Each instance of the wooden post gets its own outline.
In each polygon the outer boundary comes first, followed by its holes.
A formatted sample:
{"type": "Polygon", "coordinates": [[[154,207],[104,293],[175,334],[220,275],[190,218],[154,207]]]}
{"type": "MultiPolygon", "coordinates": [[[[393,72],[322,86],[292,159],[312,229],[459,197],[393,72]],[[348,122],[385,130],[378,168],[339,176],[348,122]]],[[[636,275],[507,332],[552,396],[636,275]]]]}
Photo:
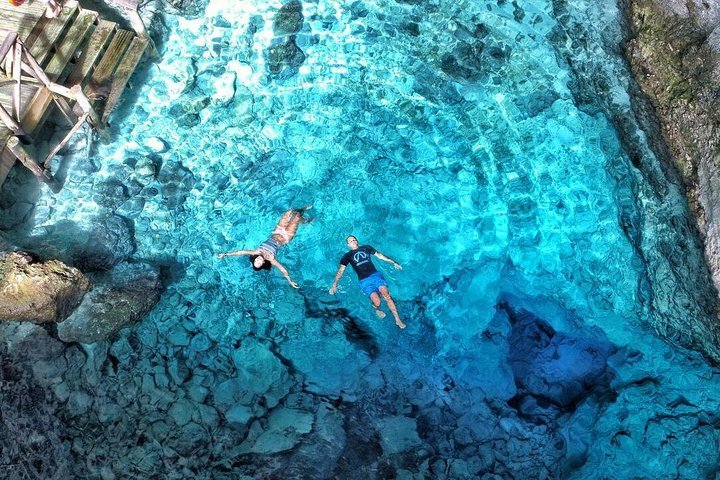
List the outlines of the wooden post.
{"type": "Polygon", "coordinates": [[[17,136],[11,136],[7,141],[6,146],[26,168],[28,168],[39,180],[48,185],[53,193],[57,193],[61,190],[61,186],[52,176],[48,171],[40,167],[29,153],[25,150],[17,136]]]}
{"type": "Polygon", "coordinates": [[[48,154],[43,163],[43,167],[48,171],[50,167],[50,163],[52,159],[69,141],[72,137],[82,125],[88,118],[91,112],[85,112],[78,120],[77,122],[69,132],[59,144],[48,154]]]}
{"type": "Polygon", "coordinates": [[[147,32],[147,30],[143,21],[139,14],[138,10],[139,2],[136,0],[114,0],[114,3],[122,7],[127,15],[133,29],[139,37],[147,39],[150,46],[151,52],[150,51],[153,60],[158,60],[160,56],[152,39],[147,32]]]}
{"type": "Polygon", "coordinates": [[[47,86],[52,82],[50,80],[41,67],[33,56],[27,49],[23,49],[22,51],[26,64],[29,66],[32,73],[35,77],[47,86]]]}
{"type": "Polygon", "coordinates": [[[22,71],[21,66],[21,56],[23,48],[21,42],[16,42],[14,48],[13,75],[13,80],[16,82],[13,91],[13,112],[17,121],[20,122],[21,112],[21,75],[22,71]]]}
{"type": "Polygon", "coordinates": [[[85,112],[89,114],[91,121],[96,128],[101,126],[101,120],[99,115],[93,108],[89,100],[82,90],[80,83],[71,87],[70,90],[78,105],[85,112]]]}
{"type": "Polygon", "coordinates": [[[16,135],[25,135],[25,132],[19,124],[5,108],[0,104],[0,120],[16,135]]]}
{"type": "Polygon", "coordinates": [[[109,137],[103,126],[100,116],[94,109],[90,101],[84,93],[80,84],[77,84],[70,88],[71,93],[73,94],[78,106],[87,114],[89,115],[90,122],[100,136],[105,141],[109,141],[109,137]]]}
{"type": "Polygon", "coordinates": [[[8,33],[4,40],[0,46],[0,61],[4,60],[11,48],[15,43],[18,36],[17,32],[8,32],[8,33]]]}
{"type": "Polygon", "coordinates": [[[156,48],[154,42],[147,32],[145,25],[137,10],[127,10],[128,15],[132,26],[136,33],[141,37],[147,39],[150,47],[150,53],[153,60],[160,60],[160,55],[156,48]]]}

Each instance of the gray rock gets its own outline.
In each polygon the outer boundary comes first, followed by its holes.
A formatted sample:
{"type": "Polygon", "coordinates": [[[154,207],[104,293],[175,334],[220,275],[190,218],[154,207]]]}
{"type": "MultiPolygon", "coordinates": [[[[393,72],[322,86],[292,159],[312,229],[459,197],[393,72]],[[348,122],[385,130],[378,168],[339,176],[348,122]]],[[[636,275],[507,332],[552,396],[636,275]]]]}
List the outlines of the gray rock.
{"type": "Polygon", "coordinates": [[[189,378],[191,373],[189,369],[182,358],[174,357],[169,362],[167,368],[170,376],[176,385],[181,385],[189,378]]]}
{"type": "Polygon", "coordinates": [[[273,411],[268,420],[268,425],[266,430],[258,436],[249,448],[250,452],[261,454],[270,454],[288,450],[294,447],[299,440],[299,436],[310,432],[314,421],[314,416],[310,413],[295,409],[282,408],[273,411]]]}
{"type": "Polygon", "coordinates": [[[79,391],[75,391],[70,394],[66,408],[69,414],[73,416],[80,416],[86,414],[90,408],[93,402],[93,398],[85,392],[79,391]]]}
{"type": "Polygon", "coordinates": [[[167,339],[170,344],[179,347],[184,347],[190,345],[190,335],[185,329],[180,326],[177,326],[168,334],[167,339]]]}
{"type": "Polygon", "coordinates": [[[156,166],[155,162],[152,158],[148,157],[142,157],[135,165],[134,172],[136,180],[143,185],[150,183],[155,180],[156,172],[156,166]]]}
{"type": "Polygon", "coordinates": [[[99,205],[112,210],[115,210],[129,198],[128,190],[124,184],[119,180],[115,179],[105,180],[94,185],[92,199],[99,205]]]}
{"type": "Polygon", "coordinates": [[[200,385],[191,385],[188,390],[188,394],[190,398],[194,401],[199,403],[203,403],[209,394],[209,390],[207,388],[200,385]]]}
{"type": "Polygon", "coordinates": [[[197,423],[201,424],[211,429],[217,428],[219,421],[219,415],[216,409],[208,405],[202,404],[198,404],[196,407],[197,414],[194,413],[193,420],[197,423]]]}
{"type": "Polygon", "coordinates": [[[272,46],[267,51],[267,67],[269,72],[282,78],[286,78],[296,74],[299,66],[303,64],[306,58],[305,54],[297,45],[292,37],[286,37],[283,41],[272,46]]]}
{"type": "Polygon", "coordinates": [[[209,0],[167,0],[167,4],[178,11],[183,17],[190,18],[195,18],[201,16],[207,7],[209,0]]]}
{"type": "Polygon", "coordinates": [[[273,21],[273,28],[275,35],[293,35],[299,32],[303,25],[304,19],[302,12],[302,3],[297,0],[291,0],[280,8],[276,14],[273,21]]]}
{"type": "Polygon", "coordinates": [[[130,345],[125,337],[122,337],[112,344],[110,351],[111,354],[115,357],[122,363],[128,363],[133,355],[133,351],[130,345]]]}
{"type": "Polygon", "coordinates": [[[240,404],[238,404],[230,408],[225,414],[226,421],[233,426],[238,426],[245,427],[254,417],[252,410],[250,408],[240,404]]]}
{"type": "Polygon", "coordinates": [[[114,403],[110,402],[101,402],[96,405],[97,413],[99,421],[104,424],[117,422],[123,417],[125,413],[122,408],[118,405],[114,403]]]}
{"type": "Polygon", "coordinates": [[[106,338],[121,328],[140,320],[158,302],[162,288],[157,268],[146,264],[135,264],[123,263],[109,272],[94,276],[95,286],[86,296],[74,314],[58,325],[58,334],[61,339],[68,342],[94,343],[106,338]]]}
{"type": "Polygon", "coordinates": [[[192,402],[185,400],[179,400],[170,407],[169,414],[171,418],[172,418],[176,425],[181,426],[187,425],[193,417],[194,408],[192,402]]]}
{"type": "Polygon", "coordinates": [[[90,281],[78,270],[68,266],[57,260],[53,260],[42,263],[34,262],[30,256],[19,251],[7,254],[0,253],[0,294],[2,298],[0,305],[0,321],[14,320],[40,323],[62,321],[79,305],[84,295],[90,288],[90,281]]]}
{"type": "Polygon", "coordinates": [[[202,333],[198,333],[198,334],[194,336],[191,340],[189,348],[190,349],[195,352],[203,352],[211,347],[211,340],[207,336],[202,333]]]}
{"type": "Polygon", "coordinates": [[[87,243],[74,252],[75,261],[80,267],[89,270],[107,270],[127,258],[135,251],[135,247],[132,223],[128,220],[115,214],[104,218],[98,218],[89,234],[87,243]]]}
{"type": "Polygon", "coordinates": [[[377,427],[380,434],[380,438],[383,451],[386,455],[390,455],[401,452],[420,446],[422,443],[417,432],[417,427],[415,419],[403,416],[397,416],[393,417],[387,417],[378,421],[377,427]]]}
{"type": "Polygon", "coordinates": [[[285,391],[281,396],[287,395],[287,388],[285,387],[289,380],[286,368],[274,354],[266,346],[249,337],[244,340],[239,348],[233,352],[232,359],[237,371],[237,379],[245,391],[251,394],[262,395],[271,390],[276,390],[276,386],[285,391]]]}

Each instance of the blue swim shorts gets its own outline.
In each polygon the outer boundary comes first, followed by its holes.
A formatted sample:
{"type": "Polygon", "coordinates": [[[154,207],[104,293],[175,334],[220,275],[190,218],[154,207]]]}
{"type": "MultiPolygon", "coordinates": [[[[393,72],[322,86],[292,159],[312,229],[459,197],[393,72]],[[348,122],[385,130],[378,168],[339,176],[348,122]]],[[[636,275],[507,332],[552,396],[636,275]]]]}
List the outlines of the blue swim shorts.
{"type": "Polygon", "coordinates": [[[381,272],[378,271],[367,277],[359,281],[360,287],[365,295],[370,296],[373,292],[378,292],[380,287],[387,286],[385,279],[381,272]]]}

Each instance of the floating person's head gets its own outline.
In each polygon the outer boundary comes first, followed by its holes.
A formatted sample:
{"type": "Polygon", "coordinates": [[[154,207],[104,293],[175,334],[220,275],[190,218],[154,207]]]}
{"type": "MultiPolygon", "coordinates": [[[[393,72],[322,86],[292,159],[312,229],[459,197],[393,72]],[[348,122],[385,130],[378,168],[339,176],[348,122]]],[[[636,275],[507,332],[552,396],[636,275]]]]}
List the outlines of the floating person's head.
{"type": "Polygon", "coordinates": [[[255,271],[264,270],[269,270],[272,268],[272,264],[268,261],[261,255],[252,255],[248,257],[255,271]]]}
{"type": "Polygon", "coordinates": [[[352,235],[351,235],[346,238],[347,245],[353,250],[358,247],[358,241],[356,237],[352,235]]]}

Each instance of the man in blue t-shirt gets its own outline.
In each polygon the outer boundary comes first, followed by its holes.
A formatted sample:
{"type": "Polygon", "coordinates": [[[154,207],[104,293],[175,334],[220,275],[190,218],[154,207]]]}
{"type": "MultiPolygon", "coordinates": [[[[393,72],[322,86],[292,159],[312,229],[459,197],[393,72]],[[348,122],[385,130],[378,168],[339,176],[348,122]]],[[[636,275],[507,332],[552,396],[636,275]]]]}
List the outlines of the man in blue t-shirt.
{"type": "Polygon", "coordinates": [[[335,294],[339,280],[342,276],[347,265],[351,264],[357,275],[362,290],[370,299],[378,317],[383,318],[387,315],[379,309],[381,303],[380,294],[384,298],[395,319],[396,324],[401,328],[405,328],[405,324],[400,319],[394,302],[388,290],[384,276],[375,267],[371,258],[373,254],[380,259],[393,264],[396,269],[402,269],[401,265],[379,252],[369,245],[359,246],[356,237],[350,235],[346,240],[350,250],[342,258],[333,283],[329,291],[331,295],[335,294]]]}

